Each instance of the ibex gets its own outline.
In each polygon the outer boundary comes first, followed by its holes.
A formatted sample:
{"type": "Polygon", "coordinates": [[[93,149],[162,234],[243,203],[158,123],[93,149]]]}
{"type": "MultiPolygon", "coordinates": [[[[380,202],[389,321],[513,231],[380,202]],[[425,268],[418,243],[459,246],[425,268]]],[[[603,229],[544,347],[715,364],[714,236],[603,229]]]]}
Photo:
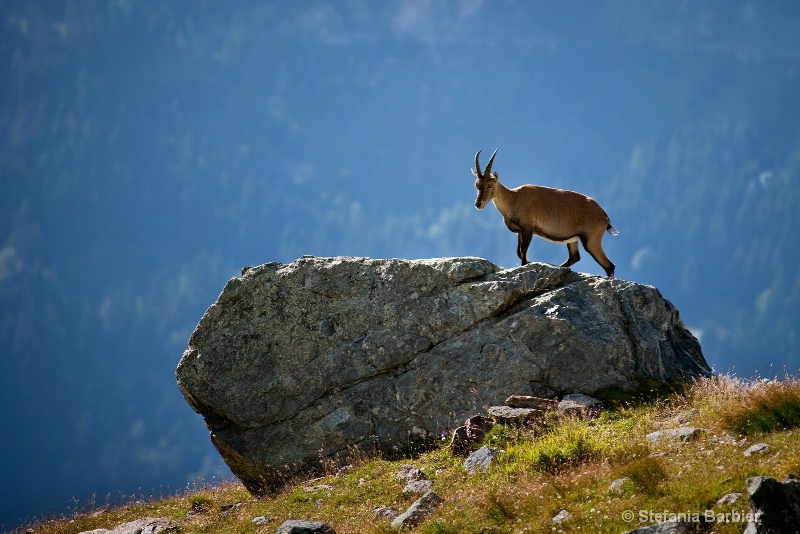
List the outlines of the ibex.
{"type": "Polygon", "coordinates": [[[578,241],[582,243],[583,247],[603,268],[609,278],[614,278],[615,266],[603,251],[602,240],[606,231],[615,236],[619,232],[612,226],[606,213],[594,199],[573,191],[527,184],[510,190],[500,183],[498,173],[492,173],[491,169],[497,150],[493,154],[482,173],[479,162],[480,149],[475,156],[475,167],[472,171],[477,178],[475,185],[478,190],[475,206],[481,211],[491,200],[500,212],[508,229],[518,235],[517,254],[523,265],[528,264],[527,251],[534,234],[549,241],[567,245],[569,257],[561,266],[568,267],[580,260],[578,241]]]}

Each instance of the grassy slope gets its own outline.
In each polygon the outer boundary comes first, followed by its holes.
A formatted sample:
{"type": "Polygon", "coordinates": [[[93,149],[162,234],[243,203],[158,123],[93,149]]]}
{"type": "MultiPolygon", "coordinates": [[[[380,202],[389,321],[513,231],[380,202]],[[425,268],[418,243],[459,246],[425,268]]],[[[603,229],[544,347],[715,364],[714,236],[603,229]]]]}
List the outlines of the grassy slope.
{"type": "MultiPolygon", "coordinates": [[[[564,419],[521,431],[495,426],[485,442],[502,450],[497,464],[486,474],[470,476],[462,469],[463,457],[454,456],[444,445],[406,459],[362,458],[315,481],[298,481],[272,497],[254,498],[238,483],[228,483],[152,502],[140,503],[27,525],[38,533],[72,533],[113,526],[145,516],[172,518],[179,532],[274,532],[286,518],[325,521],[339,533],[390,533],[389,520],[372,520],[373,507],[391,506],[404,511],[418,496],[402,496],[403,483],[394,479],[401,466],[409,462],[419,468],[434,482],[434,490],[446,501],[433,516],[414,530],[421,533],[516,532],[618,532],[638,526],[639,516],[668,512],[747,513],[745,481],[749,476],[768,475],[782,480],[790,473],[800,473],[800,380],[743,382],[727,376],[691,383],[683,393],[669,395],[644,403],[618,403],[595,420],[564,419]],[[650,445],[644,436],[654,430],[678,425],[672,419],[693,409],[697,410],[688,424],[706,429],[701,438],[686,444],[650,445]],[[745,493],[738,502],[718,508],[714,502],[729,492],[745,493]],[[742,452],[757,441],[770,444],[765,453],[745,457],[742,452]],[[573,514],[570,519],[555,526],[551,519],[563,508],[573,514]],[[618,494],[608,491],[612,480],[629,477],[618,494]],[[304,491],[303,486],[330,484],[334,490],[304,491]],[[273,519],[267,526],[258,526],[251,520],[259,515],[273,519]],[[626,509],[634,512],[634,522],[622,520],[626,509]]],[[[716,523],[714,533],[743,532],[743,522],[716,523]]]]}

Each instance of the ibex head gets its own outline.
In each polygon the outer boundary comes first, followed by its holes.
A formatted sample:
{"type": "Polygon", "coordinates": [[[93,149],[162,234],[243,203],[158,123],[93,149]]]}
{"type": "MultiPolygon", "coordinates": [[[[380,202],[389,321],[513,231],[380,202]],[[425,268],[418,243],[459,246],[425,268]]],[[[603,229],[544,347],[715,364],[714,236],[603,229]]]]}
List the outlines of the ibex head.
{"type": "Polygon", "coordinates": [[[494,196],[496,186],[498,182],[498,173],[491,173],[493,161],[497,152],[497,148],[488,162],[484,171],[482,173],[479,162],[480,149],[475,156],[475,169],[471,169],[476,178],[475,185],[478,190],[478,194],[475,203],[476,208],[481,210],[491,201],[494,196]]]}

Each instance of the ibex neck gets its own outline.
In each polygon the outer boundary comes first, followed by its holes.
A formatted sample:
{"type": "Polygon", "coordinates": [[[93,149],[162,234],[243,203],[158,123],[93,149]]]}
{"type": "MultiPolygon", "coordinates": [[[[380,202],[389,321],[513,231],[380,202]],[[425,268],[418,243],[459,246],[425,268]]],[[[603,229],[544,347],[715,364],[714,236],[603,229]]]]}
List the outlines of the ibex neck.
{"type": "Polygon", "coordinates": [[[496,185],[496,190],[492,200],[499,211],[505,215],[510,211],[513,204],[513,192],[498,181],[496,185]]]}

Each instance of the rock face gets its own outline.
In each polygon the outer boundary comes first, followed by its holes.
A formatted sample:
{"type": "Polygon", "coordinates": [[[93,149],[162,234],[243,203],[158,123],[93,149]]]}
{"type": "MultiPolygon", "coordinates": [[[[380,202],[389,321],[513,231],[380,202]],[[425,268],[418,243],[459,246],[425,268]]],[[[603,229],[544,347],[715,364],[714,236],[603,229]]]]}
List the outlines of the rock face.
{"type": "Polygon", "coordinates": [[[243,270],[243,277],[231,279],[194,331],[177,369],[177,383],[190,406],[204,417],[214,443],[225,461],[251,492],[263,494],[281,481],[283,474],[359,448],[406,446],[411,439],[437,436],[510,393],[550,396],[557,391],[592,393],[605,386],[636,388],[641,378],[674,379],[711,374],[697,341],[684,326],[676,309],[652,287],[576,273],[566,269],[537,263],[506,270],[478,257],[423,260],[303,257],[290,264],[271,263],[243,270]]]}

